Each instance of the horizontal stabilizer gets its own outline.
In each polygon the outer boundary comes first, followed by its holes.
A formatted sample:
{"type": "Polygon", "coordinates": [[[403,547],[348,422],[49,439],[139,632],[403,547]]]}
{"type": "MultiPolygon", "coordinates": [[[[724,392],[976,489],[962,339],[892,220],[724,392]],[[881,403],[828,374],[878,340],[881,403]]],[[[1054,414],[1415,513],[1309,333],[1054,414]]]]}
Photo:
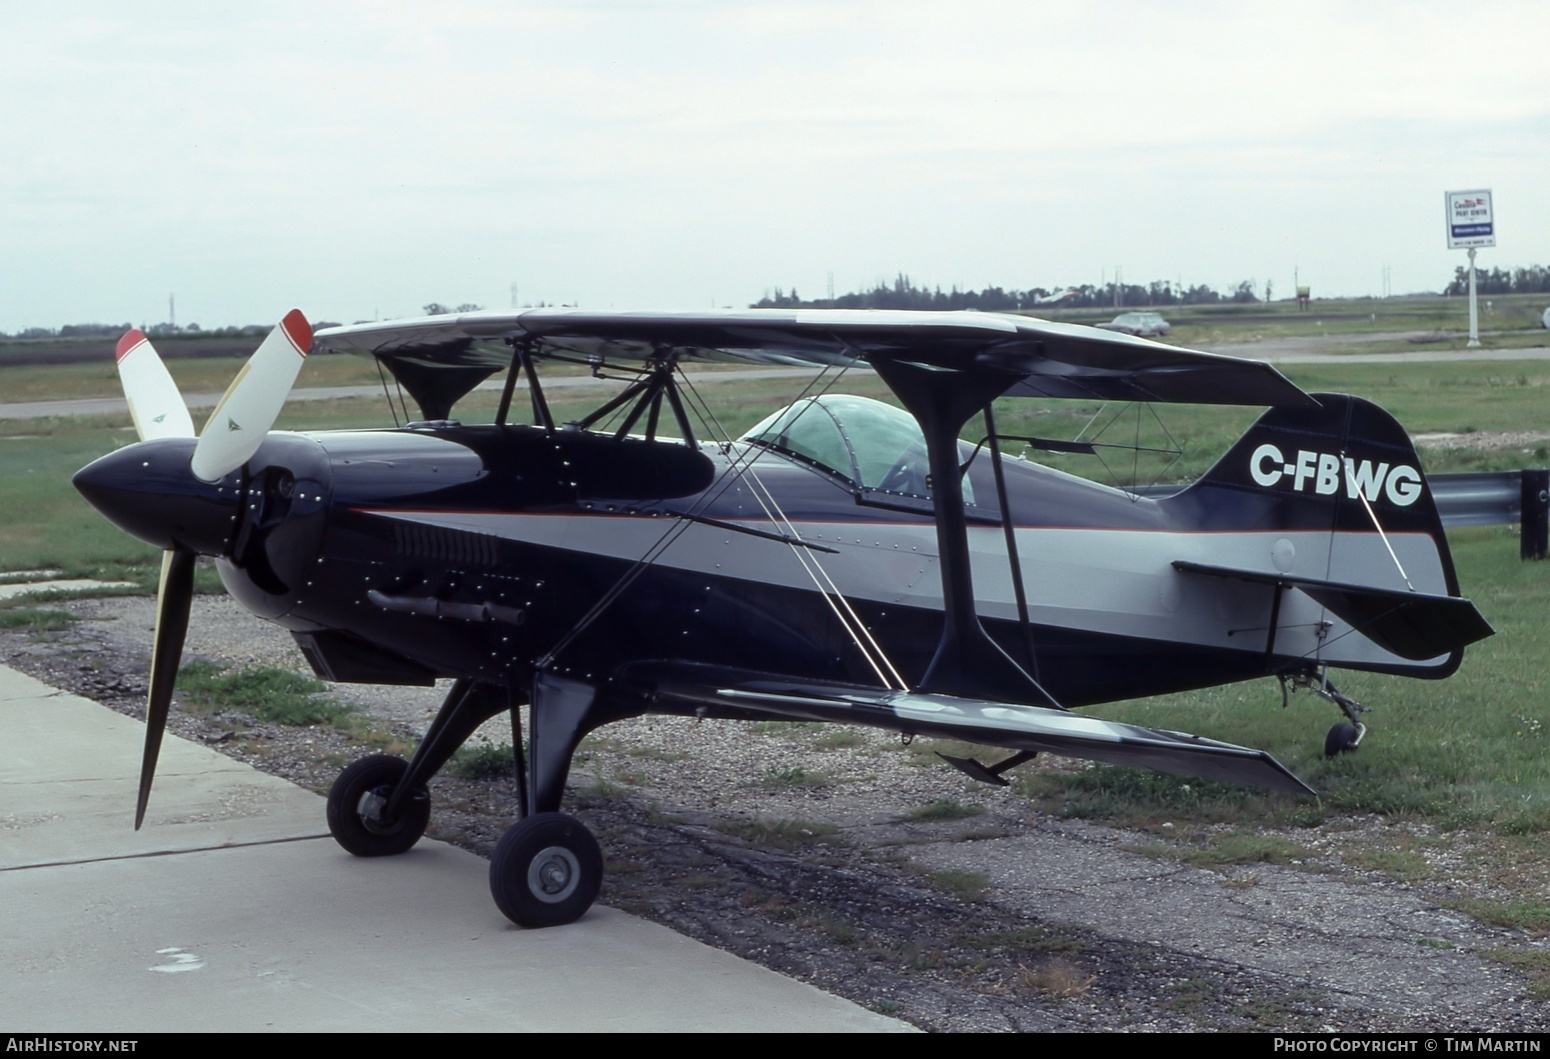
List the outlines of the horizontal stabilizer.
{"type": "Polygon", "coordinates": [[[1179,571],[1299,589],[1386,650],[1406,659],[1419,661],[1447,654],[1491,635],[1495,632],[1470,600],[1450,596],[1376,588],[1279,574],[1178,561],[1172,564],[1179,571]]]}
{"type": "Polygon", "coordinates": [[[1246,784],[1294,794],[1316,793],[1266,752],[1183,733],[1150,729],[1047,708],[936,694],[925,694],[793,680],[751,672],[681,663],[631,667],[630,678],[646,678],[653,686],[653,709],[713,716],[775,718],[862,724],[915,734],[958,739],[1019,750],[1036,751],[1223,782],[1246,784]]]}

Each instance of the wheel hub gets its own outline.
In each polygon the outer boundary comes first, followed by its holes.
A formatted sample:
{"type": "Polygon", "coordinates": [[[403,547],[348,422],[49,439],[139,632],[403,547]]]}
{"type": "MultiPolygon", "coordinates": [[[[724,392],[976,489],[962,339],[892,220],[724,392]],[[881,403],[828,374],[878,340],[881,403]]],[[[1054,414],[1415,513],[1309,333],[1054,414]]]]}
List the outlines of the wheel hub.
{"type": "Polygon", "coordinates": [[[576,889],[580,881],[581,873],[578,858],[569,850],[556,845],[541,850],[533,859],[528,870],[528,882],[530,891],[537,899],[546,903],[558,903],[568,898],[576,889]]]}
{"type": "Polygon", "coordinates": [[[387,804],[390,788],[378,787],[370,790],[362,795],[357,805],[357,813],[363,826],[372,834],[387,835],[394,830],[383,821],[382,814],[387,804]]]}

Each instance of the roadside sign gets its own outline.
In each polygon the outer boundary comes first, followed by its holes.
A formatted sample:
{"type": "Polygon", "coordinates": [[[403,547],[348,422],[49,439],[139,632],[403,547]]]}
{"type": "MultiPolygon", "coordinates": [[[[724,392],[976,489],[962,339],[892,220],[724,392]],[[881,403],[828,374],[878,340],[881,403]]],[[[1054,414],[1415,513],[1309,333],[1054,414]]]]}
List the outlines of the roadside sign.
{"type": "Polygon", "coordinates": [[[1450,191],[1445,194],[1448,249],[1486,247],[1496,246],[1492,205],[1492,192],[1488,189],[1461,191],[1450,191]]]}

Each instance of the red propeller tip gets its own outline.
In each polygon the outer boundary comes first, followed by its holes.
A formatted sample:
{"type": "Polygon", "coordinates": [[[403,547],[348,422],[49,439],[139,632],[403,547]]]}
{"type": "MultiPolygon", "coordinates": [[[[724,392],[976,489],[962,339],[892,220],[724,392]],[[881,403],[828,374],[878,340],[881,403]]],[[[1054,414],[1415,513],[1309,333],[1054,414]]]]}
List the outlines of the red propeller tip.
{"type": "Polygon", "coordinates": [[[122,361],[125,356],[136,347],[147,340],[143,332],[138,329],[130,329],[119,339],[115,348],[115,362],[122,361]]]}
{"type": "Polygon", "coordinates": [[[283,318],[281,325],[289,339],[301,356],[306,357],[312,342],[312,328],[303,313],[298,309],[293,309],[283,318]]]}

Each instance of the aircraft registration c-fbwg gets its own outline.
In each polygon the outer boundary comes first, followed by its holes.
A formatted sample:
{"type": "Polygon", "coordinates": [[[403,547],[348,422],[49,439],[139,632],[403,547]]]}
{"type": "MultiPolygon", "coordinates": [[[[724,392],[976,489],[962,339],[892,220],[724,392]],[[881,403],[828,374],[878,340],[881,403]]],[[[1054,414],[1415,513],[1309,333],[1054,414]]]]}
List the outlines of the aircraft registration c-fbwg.
{"type": "MultiPolygon", "coordinates": [[[[131,331],[118,345],[120,372],[141,440],[79,471],[77,488],[119,527],[165,551],[135,826],[142,823],[188,620],[196,556],[214,556],[226,589],[249,610],[290,630],[317,674],[330,680],[388,684],[454,683],[411,761],[371,755],[343,770],[326,803],[331,833],[353,855],[404,853],[428,827],[428,781],[482,722],[511,712],[522,816],[497,844],[489,875],[499,909],[523,927],[568,923],[598,895],[603,858],[584,824],[559,811],[572,754],[587,731],[641,714],[847,722],[1007,748],[1003,761],[948,760],[988,782],[1041,751],[1304,794],[1310,789],[1264,751],[1072,714],[1073,707],[1268,676],[1321,694],[1347,714],[1325,740],[1331,754],[1361,740],[1360,706],[1334,689],[1331,667],[1441,679],[1458,669],[1464,647],[1492,630],[1460,591],[1435,505],[1406,432],[1381,408],[1351,396],[1305,393],[1271,367],[1080,326],[989,314],[819,311],[609,313],[550,310],[475,313],[312,330],[294,310],[262,344],[196,438],[186,405],[145,336],[131,331]],[[1145,498],[1004,455],[990,404],[1007,396],[1256,405],[1269,408],[1205,476],[1171,496],[1145,498]],[[422,420],[395,429],[294,433],[270,430],[309,349],[372,356],[418,404],[422,420]],[[722,436],[683,367],[704,360],[812,367],[815,378],[799,398],[737,439],[722,436]],[[561,361],[629,382],[576,423],[554,421],[538,368],[561,361]],[[505,372],[495,423],[464,426],[451,411],[476,385],[505,372]],[[835,390],[852,365],[876,371],[903,409],[835,390]],[[974,416],[986,418],[980,446],[958,440],[974,416]],[[531,415],[512,415],[519,380],[531,415]]],[[[1083,442],[1017,438],[1050,451],[1091,451],[1083,442]]]]}

